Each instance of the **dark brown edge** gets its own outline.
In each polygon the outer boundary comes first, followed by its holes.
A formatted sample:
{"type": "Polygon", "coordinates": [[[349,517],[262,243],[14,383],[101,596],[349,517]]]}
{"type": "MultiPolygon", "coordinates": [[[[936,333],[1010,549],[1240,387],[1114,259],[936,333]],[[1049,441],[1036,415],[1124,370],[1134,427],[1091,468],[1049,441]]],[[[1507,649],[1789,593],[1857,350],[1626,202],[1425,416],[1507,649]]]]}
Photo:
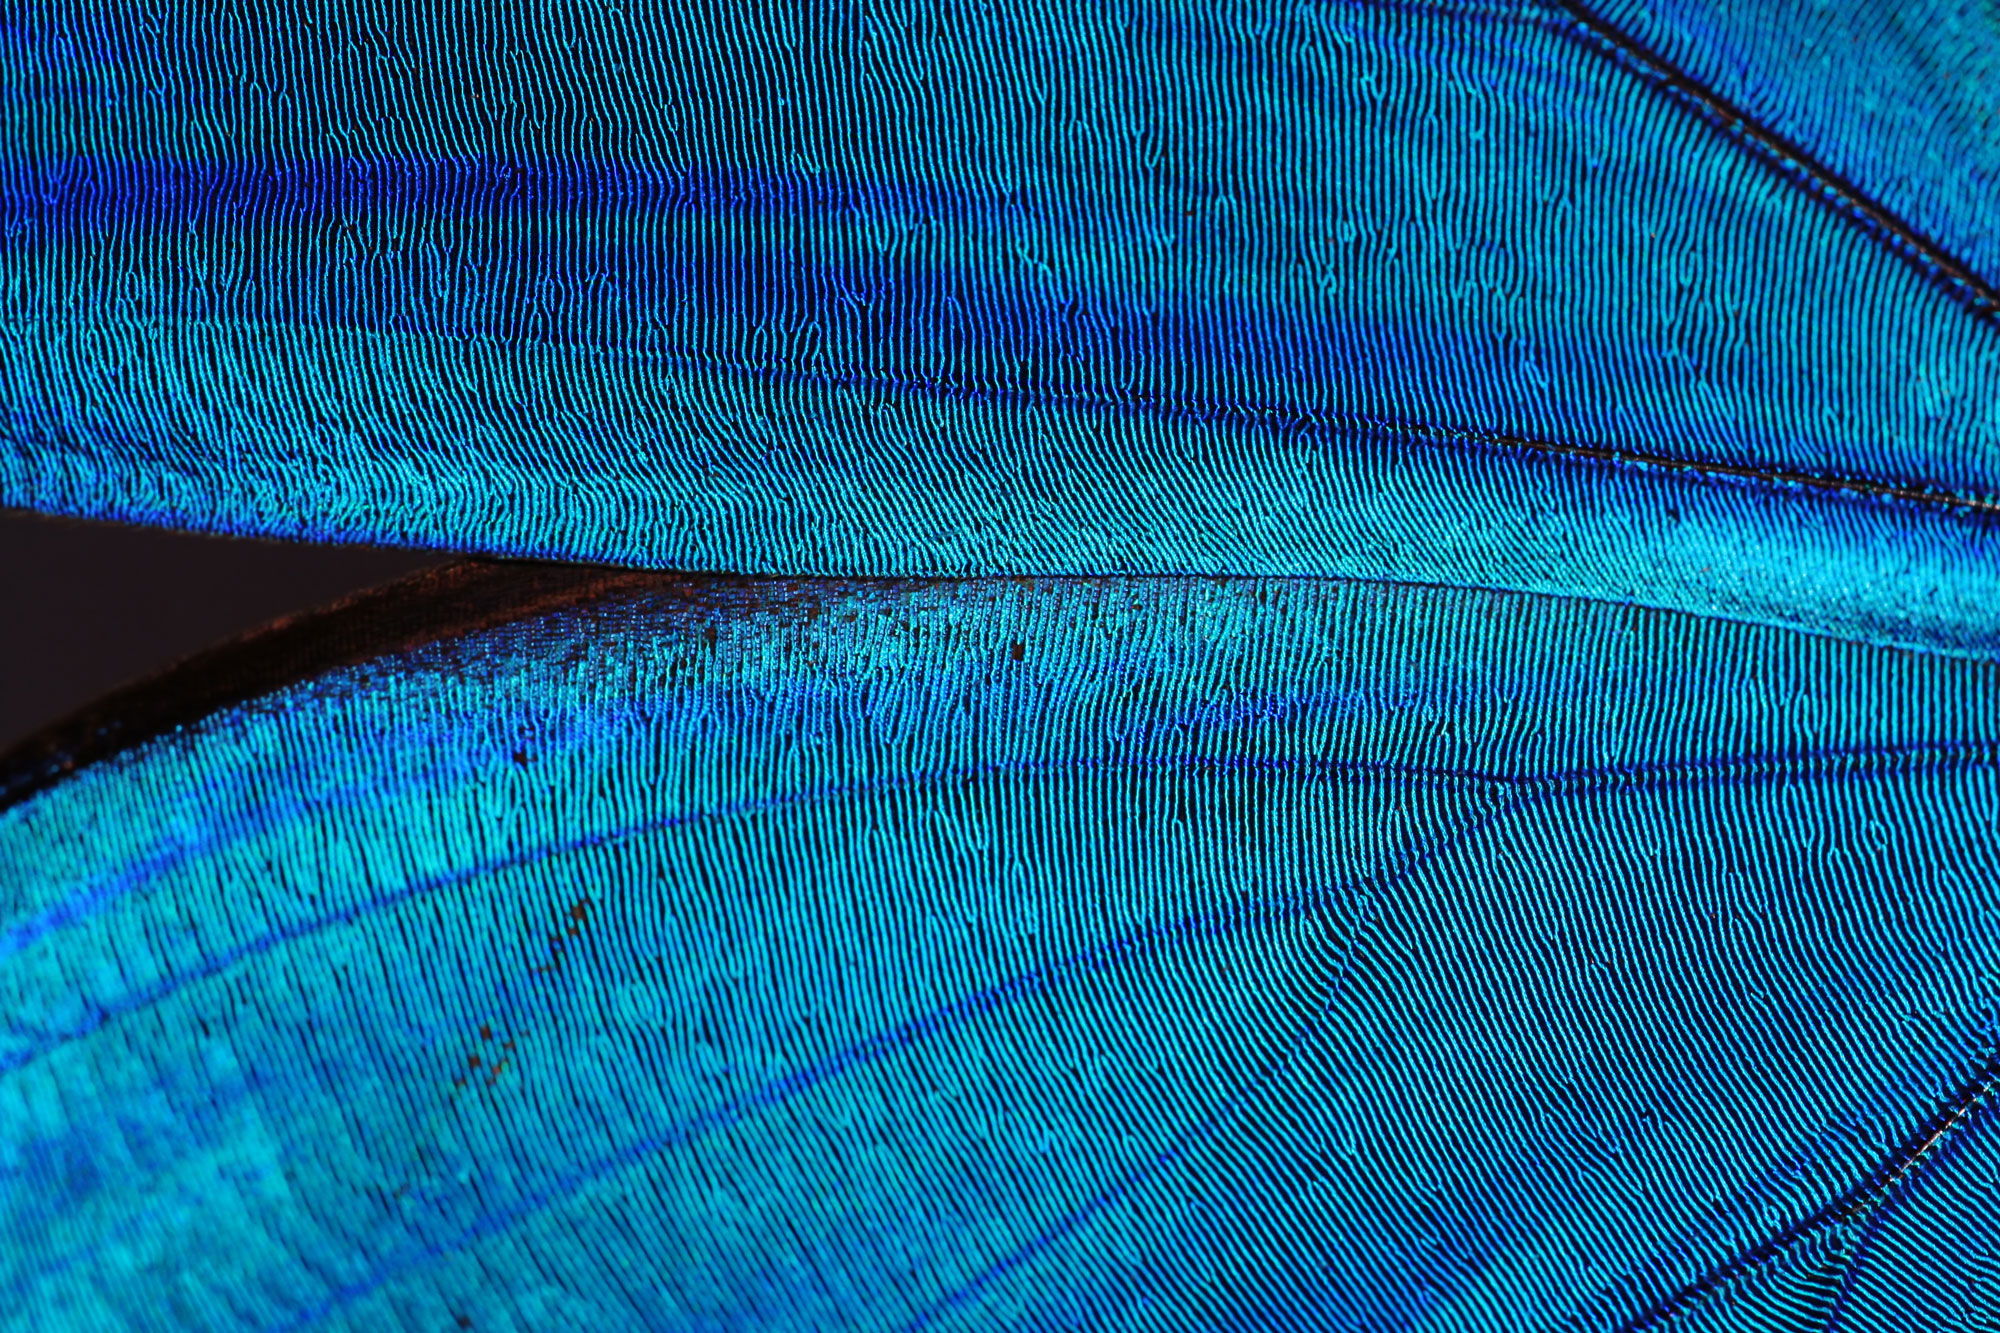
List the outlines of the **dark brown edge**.
{"type": "Polygon", "coordinates": [[[142,680],[111,692],[0,752],[0,812],[64,780],[76,770],[169,733],[237,703],[271,693],[330,670],[413,649],[438,640],[505,624],[630,588],[671,585],[685,576],[578,565],[472,558],[424,571],[311,611],[284,618],[183,659],[142,680]]]}

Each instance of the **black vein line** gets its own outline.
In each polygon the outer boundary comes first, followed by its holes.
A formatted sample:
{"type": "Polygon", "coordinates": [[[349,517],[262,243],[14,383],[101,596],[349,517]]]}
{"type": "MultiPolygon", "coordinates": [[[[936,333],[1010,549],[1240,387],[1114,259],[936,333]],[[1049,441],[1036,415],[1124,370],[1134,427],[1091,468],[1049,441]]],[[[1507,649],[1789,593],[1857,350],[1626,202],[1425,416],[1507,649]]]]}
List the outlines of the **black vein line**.
{"type": "Polygon", "coordinates": [[[2000,323],[2000,290],[1938,241],[1917,228],[1795,142],[1760,121],[1579,0],[1549,0],[1568,20],[1555,22],[1556,29],[1633,76],[1695,118],[1708,125],[1790,184],[1901,260],[1972,315],[1990,323],[2000,323]]]}
{"type": "Polygon", "coordinates": [[[1429,447],[1477,450],[1502,456],[1531,456],[1661,473],[1708,483],[1750,483],[1772,491],[1907,504],[1964,515],[2000,516],[2000,500],[1955,490],[1946,485],[1919,481],[1889,481],[1860,476],[1657,453],[1639,449],[1545,439],[1500,430],[1353,418],[1329,423],[1313,419],[1317,414],[1287,414],[1299,419],[1267,422],[1280,428],[1309,429],[1329,426],[1383,442],[1412,443],[1429,447]]]}
{"type": "Polygon", "coordinates": [[[1520,808],[1582,796],[1659,790],[1721,782],[1848,779],[1861,780],[1992,766],[2000,760],[2000,744],[1947,742],[1896,747],[1837,748],[1784,756],[1755,755],[1508,775],[1475,770],[1280,758],[1235,761],[1197,753],[1128,757],[1073,756],[888,776],[869,782],[816,787],[646,818],[507,851],[470,866],[383,889],[342,909],[275,928],[136,992],[89,1003],[85,1017],[66,1028],[35,1033],[31,1047],[0,1057],[0,1080],[129,1015],[155,1007],[188,986],[208,981],[255,957],[403,904],[556,858],[586,853],[658,832],[814,803],[1000,776],[1022,776],[1057,771],[1234,769],[1457,786],[1493,785],[1519,793],[1520,808]]]}
{"type": "Polygon", "coordinates": [[[1735,1280],[1746,1277],[1810,1234],[1850,1222],[1877,1207],[1936,1155],[1940,1146],[1992,1105],[1988,1099],[2000,1082],[2000,1049],[1992,1049],[1979,1067],[1943,1105],[1854,1186],[1809,1215],[1791,1223],[1713,1267],[1679,1289],[1664,1296],[1620,1327],[1620,1333],[1642,1333],[1690,1311],[1699,1301],[1735,1280]]]}
{"type": "MultiPolygon", "coordinates": [[[[1335,890],[1320,889],[1223,906],[1143,928],[986,987],[852,1043],[815,1064],[772,1081],[749,1094],[623,1148],[486,1217],[446,1241],[385,1259],[363,1278],[342,1287],[312,1307],[266,1329],[264,1333],[288,1333],[317,1324],[413,1270],[509,1231],[523,1220],[570,1201],[589,1186],[665,1150],[685,1145],[858,1067],[898,1053],[970,1019],[1009,1005],[1023,996],[1047,993],[1079,976],[1110,972],[1146,957],[1165,954],[1190,942],[1229,936],[1251,927],[1323,912],[1334,892],[1357,893],[1365,904],[1516,811],[1520,802],[1509,799],[1440,834],[1385,870],[1351,881],[1335,890]]],[[[1323,1021],[1324,1013],[1310,1020],[1286,1045],[1277,1065],[1257,1074],[1237,1095],[1236,1102],[1259,1093],[1323,1021]]],[[[1353,943],[1374,924],[1372,905],[1358,918],[1337,985],[1344,989],[1353,943]]],[[[1222,1120],[1227,1107],[1193,1128],[1195,1138],[1222,1120]]],[[[1328,998],[1326,1013],[1340,997],[1338,989],[1328,998]]]]}
{"type": "MultiPolygon", "coordinates": [[[[1641,469],[1708,483],[1750,483],[1773,491],[1909,503],[1958,514],[2000,515],[2000,499],[1924,478],[1894,480],[1801,467],[1776,461],[1728,462],[1712,458],[1541,437],[1498,428],[1413,420],[1215,394],[1195,395],[1110,387],[1085,380],[1002,381],[934,374],[911,375],[867,366],[803,367],[764,360],[638,348],[589,348],[596,355],[816,389],[867,389],[935,401],[1023,410],[1044,409],[1127,414],[1176,425],[1321,436],[1345,434],[1377,444],[1471,451],[1641,469]]],[[[456,542],[444,545],[465,555],[588,567],[589,560],[530,547],[456,542]]],[[[1036,576],[1187,575],[1187,568],[1098,570],[1040,567],[1017,572],[1036,576]]],[[[820,577],[974,577],[979,575],[865,573],[821,570],[820,577]]],[[[538,337],[537,344],[579,351],[580,343],[538,337]]],[[[28,441],[32,448],[59,448],[61,443],[37,436],[28,441]]],[[[1551,13],[1545,22],[1569,32],[1551,13]]],[[[353,328],[329,321],[319,328],[353,328]]],[[[179,321],[190,328],[203,321],[179,321]]]]}

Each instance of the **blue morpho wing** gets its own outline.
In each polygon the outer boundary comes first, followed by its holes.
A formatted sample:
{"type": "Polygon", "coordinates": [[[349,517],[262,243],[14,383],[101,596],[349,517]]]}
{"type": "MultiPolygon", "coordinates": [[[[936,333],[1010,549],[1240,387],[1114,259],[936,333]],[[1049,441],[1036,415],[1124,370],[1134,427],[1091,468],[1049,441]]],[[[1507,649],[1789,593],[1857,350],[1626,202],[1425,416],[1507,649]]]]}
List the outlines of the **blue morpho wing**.
{"type": "Polygon", "coordinates": [[[222,531],[411,544],[682,569],[831,574],[1182,572],[1361,576],[1585,595],[1982,654],[2000,651],[2000,355],[1992,220],[2000,215],[1978,86],[1939,90],[2000,47],[1994,12],[1922,12],[1877,44],[1871,19],[1798,17],[1776,3],[1597,14],[1579,4],[955,3],[207,3],[55,3],[17,8],[0,34],[5,303],[0,312],[0,503],[222,531]],[[1838,30],[1833,80],[1784,43],[1838,30]]]}
{"type": "Polygon", "coordinates": [[[1984,662],[1584,600],[1329,580],[734,581],[471,564],[224,651],[12,761],[0,849],[0,1329],[582,1329],[1971,1329],[1998,1307],[2000,999],[2000,681],[1984,662]]]}
{"type": "MultiPolygon", "coordinates": [[[[2000,85],[1999,13],[1992,5],[1933,0],[1898,0],[1892,4],[1775,0],[1746,4],[1676,0],[1612,0],[1603,9],[1599,27],[1616,27],[1626,48],[1641,47],[1742,111],[1744,124],[1728,128],[1750,152],[1765,151],[1746,131],[1760,125],[1794,145],[1794,160],[1809,156],[1821,177],[1850,187],[1849,203],[1867,197],[1976,272],[2000,275],[2000,135],[1994,128],[2000,85]]],[[[1926,366],[1912,365],[1909,372],[1949,398],[1956,389],[1926,366]]]]}

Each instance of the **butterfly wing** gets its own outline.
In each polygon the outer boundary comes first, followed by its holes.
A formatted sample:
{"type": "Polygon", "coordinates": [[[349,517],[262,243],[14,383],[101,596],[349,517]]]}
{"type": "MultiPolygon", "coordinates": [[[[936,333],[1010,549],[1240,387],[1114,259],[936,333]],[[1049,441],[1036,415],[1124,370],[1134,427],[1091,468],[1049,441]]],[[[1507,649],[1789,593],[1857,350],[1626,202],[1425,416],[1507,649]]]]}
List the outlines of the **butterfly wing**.
{"type": "Polygon", "coordinates": [[[1677,84],[1748,58],[1782,17],[1769,7],[1643,58],[1561,5],[1161,5],[466,7],[424,1],[379,14],[339,6],[38,9],[11,29],[6,449],[0,451],[0,504],[232,532],[392,543],[659,567],[815,574],[1168,573],[1338,575],[1578,594],[1985,654],[1995,650],[1996,326],[1937,266],[1951,244],[1977,286],[1990,175],[1924,158],[1952,204],[1905,183],[1879,123],[1950,96],[1888,69],[1856,95],[1890,109],[1850,117],[1844,84],[1797,112],[1786,98],[1762,139],[1677,84]],[[1941,239],[1915,252],[1850,207],[1875,186],[1941,239]],[[1789,131],[1856,173],[1853,199],[1786,157],[1789,131]]]}
{"type": "Polygon", "coordinates": [[[1977,1190],[1952,1156],[1987,1134],[1995,967],[1993,675],[1983,665],[1787,632],[1558,599],[1325,581],[720,582],[471,568],[346,611],[282,652],[190,671],[262,691],[170,721],[18,794],[1,819],[0,1096],[9,1110],[0,1271],[14,1327],[877,1328],[1639,1326],[1653,1308],[1727,1315],[1876,1218],[1933,1274],[1960,1271],[1965,1252],[1918,1216],[1977,1190]]]}

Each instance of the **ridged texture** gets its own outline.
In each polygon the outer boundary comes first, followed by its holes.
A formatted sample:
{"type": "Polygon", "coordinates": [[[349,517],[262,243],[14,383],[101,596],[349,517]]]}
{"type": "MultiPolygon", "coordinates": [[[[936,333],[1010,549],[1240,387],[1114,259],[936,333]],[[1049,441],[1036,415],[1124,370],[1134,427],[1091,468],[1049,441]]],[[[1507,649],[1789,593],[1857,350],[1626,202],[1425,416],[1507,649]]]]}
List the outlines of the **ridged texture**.
{"type": "Polygon", "coordinates": [[[1749,4],[1611,0],[1601,14],[1815,157],[1831,170],[1990,279],[2000,271],[2000,108],[1993,91],[2000,83],[2000,7],[1987,0],[1965,3],[1900,0],[1893,4],[1835,4],[1774,0],[1749,4]]]}
{"type": "Polygon", "coordinates": [[[0,503],[226,531],[401,543],[687,569],[851,574],[1140,572],[1350,575],[1579,594],[1988,655],[2000,647],[2000,330],[1977,299],[1997,208],[1971,93],[1938,92],[1923,63],[1974,73],[1973,19],[1905,24],[1893,63],[1840,84],[1799,65],[1743,90],[1777,30],[1842,32],[1848,67],[1871,71],[1873,21],[1797,26],[1768,4],[1704,29],[1621,16],[1691,78],[1708,77],[1854,180],[1848,195],[1726,124],[1571,6],[932,4],[200,4],[29,5],[0,34],[5,122],[0,503]],[[1960,278],[1855,210],[1871,189],[1963,252],[1960,278]],[[1947,103],[1935,135],[1897,137],[1947,103]]]}
{"type": "Polygon", "coordinates": [[[1671,614],[1542,597],[1314,580],[1023,580],[959,584],[656,580],[608,584],[315,674],[82,768],[0,814],[0,1324],[9,1329],[1871,1329],[1987,1329],[2000,1306],[1995,1189],[2000,900],[1995,864],[2000,685],[1990,664],[1671,614]]]}

